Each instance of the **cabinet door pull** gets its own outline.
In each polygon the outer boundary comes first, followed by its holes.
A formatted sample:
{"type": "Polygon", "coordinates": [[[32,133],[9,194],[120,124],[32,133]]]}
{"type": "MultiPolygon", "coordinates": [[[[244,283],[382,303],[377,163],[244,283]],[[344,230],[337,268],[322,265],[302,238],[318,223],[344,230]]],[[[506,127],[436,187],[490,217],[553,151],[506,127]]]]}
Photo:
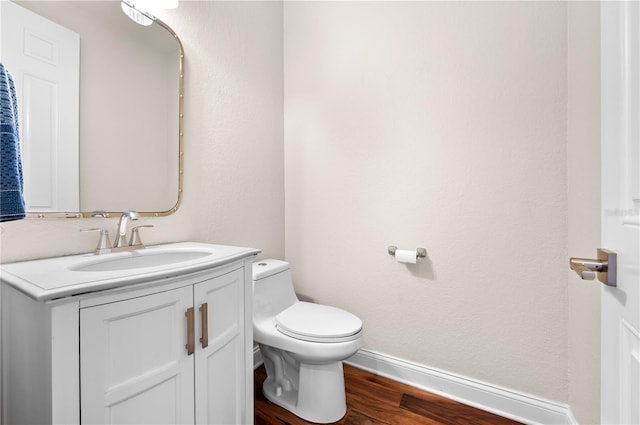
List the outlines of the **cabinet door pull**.
{"type": "Polygon", "coordinates": [[[202,343],[202,348],[206,348],[208,345],[208,304],[204,302],[199,309],[201,313],[202,329],[202,336],[200,339],[201,345],[202,343]]]}
{"type": "Polygon", "coordinates": [[[187,323],[187,342],[186,347],[188,355],[192,355],[195,350],[195,334],[194,327],[195,329],[194,322],[194,308],[192,307],[187,309],[186,313],[187,323]]]}

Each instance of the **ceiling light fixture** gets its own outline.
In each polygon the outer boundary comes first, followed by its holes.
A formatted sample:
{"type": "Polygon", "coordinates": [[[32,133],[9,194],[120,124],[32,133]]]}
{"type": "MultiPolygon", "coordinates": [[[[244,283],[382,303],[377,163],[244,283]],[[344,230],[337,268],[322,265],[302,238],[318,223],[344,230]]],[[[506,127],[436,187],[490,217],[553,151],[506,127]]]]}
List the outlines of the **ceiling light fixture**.
{"type": "Polygon", "coordinates": [[[150,10],[157,9],[173,9],[178,7],[179,0],[121,0],[121,6],[122,10],[130,19],[139,24],[144,26],[148,26],[152,24],[155,18],[150,12],[150,10]]]}

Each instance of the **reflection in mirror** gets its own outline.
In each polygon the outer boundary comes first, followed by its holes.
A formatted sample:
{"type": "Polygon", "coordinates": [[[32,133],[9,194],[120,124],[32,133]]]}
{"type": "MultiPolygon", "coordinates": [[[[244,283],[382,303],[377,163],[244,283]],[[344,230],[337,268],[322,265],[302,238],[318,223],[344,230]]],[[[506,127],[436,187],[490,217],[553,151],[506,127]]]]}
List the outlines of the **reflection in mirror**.
{"type": "Polygon", "coordinates": [[[2,0],[2,60],[17,80],[27,83],[18,86],[25,176],[25,195],[30,213],[81,213],[77,216],[89,216],[94,209],[115,212],[133,209],[144,215],[166,215],[176,210],[181,199],[182,105],[182,76],[183,54],[180,42],[171,29],[157,19],[149,27],[137,25],[122,12],[119,1],[33,1],[10,4],[20,10],[10,26],[6,2],[2,0]],[[71,57],[71,64],[60,65],[67,71],[57,72],[70,81],[58,82],[54,74],[38,77],[35,83],[20,76],[28,74],[22,62],[45,62],[40,67],[49,71],[66,57],[71,57]],[[8,44],[35,49],[27,61],[9,53],[8,44]],[[43,22],[68,33],[65,37],[49,36],[43,22]],[[24,16],[36,14],[38,20],[30,21],[24,16]],[[74,35],[80,52],[73,52],[74,35]],[[5,34],[9,27],[16,33],[10,37],[5,34]],[[33,56],[45,56],[45,61],[33,56]]]}

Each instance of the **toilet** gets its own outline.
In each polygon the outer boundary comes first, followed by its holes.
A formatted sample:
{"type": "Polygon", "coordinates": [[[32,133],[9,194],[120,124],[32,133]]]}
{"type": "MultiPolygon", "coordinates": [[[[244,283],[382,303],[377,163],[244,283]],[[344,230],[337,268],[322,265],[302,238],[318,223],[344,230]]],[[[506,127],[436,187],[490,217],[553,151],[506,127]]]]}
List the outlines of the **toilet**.
{"type": "Polygon", "coordinates": [[[263,393],[267,399],[307,421],[317,423],[329,423],[338,421],[346,414],[346,402],[342,361],[355,354],[362,344],[362,322],[358,317],[341,309],[324,305],[299,301],[294,291],[289,263],[273,259],[253,262],[253,319],[254,341],[258,343],[268,373],[263,385],[263,393]]]}

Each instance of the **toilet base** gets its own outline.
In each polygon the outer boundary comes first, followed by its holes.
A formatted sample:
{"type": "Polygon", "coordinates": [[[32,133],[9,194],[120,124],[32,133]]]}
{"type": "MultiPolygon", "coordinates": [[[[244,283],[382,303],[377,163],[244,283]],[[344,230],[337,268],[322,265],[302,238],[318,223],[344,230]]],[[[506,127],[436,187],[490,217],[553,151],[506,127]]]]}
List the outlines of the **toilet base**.
{"type": "Polygon", "coordinates": [[[299,363],[299,379],[297,384],[287,389],[277,383],[276,379],[272,376],[267,378],[263,384],[263,393],[268,400],[307,421],[317,423],[331,423],[339,420],[346,414],[346,400],[343,368],[342,361],[325,364],[313,364],[299,363]]]}

